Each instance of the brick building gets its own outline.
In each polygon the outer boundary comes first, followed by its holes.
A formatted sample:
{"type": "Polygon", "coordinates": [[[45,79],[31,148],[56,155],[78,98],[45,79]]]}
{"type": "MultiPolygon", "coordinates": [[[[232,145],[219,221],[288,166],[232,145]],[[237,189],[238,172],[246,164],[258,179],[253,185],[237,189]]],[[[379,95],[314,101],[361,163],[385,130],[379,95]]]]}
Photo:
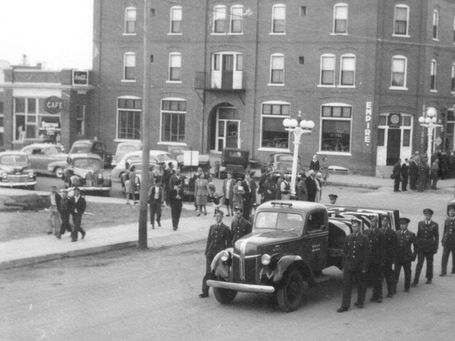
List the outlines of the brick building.
{"type": "MultiPolygon", "coordinates": [[[[443,0],[416,1],[372,0],[282,0],[213,1],[209,0],[180,1],[150,0],[148,40],[150,48],[146,62],[151,64],[150,113],[151,146],[165,150],[170,145],[185,145],[202,152],[218,153],[226,146],[248,149],[252,158],[264,161],[273,153],[292,151],[292,138],[284,129],[282,122],[284,118],[301,116],[316,122],[312,134],[302,138],[301,156],[306,166],[314,153],[327,156],[331,165],[339,165],[364,174],[372,174],[417,150],[426,151],[426,130],[420,127],[418,119],[429,105],[435,107],[445,128],[437,130],[434,149],[454,150],[455,58],[455,1],[443,0]]],[[[116,142],[131,139],[140,139],[142,103],[143,37],[143,0],[94,0],[94,76],[97,87],[94,100],[93,115],[89,119],[90,134],[98,136],[113,147],[116,142]]]]}

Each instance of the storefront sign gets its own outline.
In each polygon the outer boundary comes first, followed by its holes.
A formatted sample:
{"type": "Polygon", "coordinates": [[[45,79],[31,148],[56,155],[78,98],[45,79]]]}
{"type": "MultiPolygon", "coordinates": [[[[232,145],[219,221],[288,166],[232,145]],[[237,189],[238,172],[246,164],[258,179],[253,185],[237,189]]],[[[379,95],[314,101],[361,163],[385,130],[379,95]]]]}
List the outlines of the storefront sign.
{"type": "Polygon", "coordinates": [[[365,121],[366,125],[365,130],[364,142],[368,147],[371,142],[371,130],[372,110],[372,103],[373,102],[370,101],[366,102],[365,121]]]}
{"type": "Polygon", "coordinates": [[[79,71],[73,70],[73,74],[72,81],[73,85],[83,86],[87,86],[89,84],[88,81],[89,76],[88,71],[79,71]]]}
{"type": "Polygon", "coordinates": [[[57,130],[60,124],[52,122],[48,122],[42,121],[41,125],[41,129],[45,130],[49,132],[53,132],[57,130]]]}
{"type": "Polygon", "coordinates": [[[55,114],[60,113],[63,109],[63,99],[55,96],[52,96],[47,98],[44,101],[44,110],[49,113],[51,114],[55,114]]]}

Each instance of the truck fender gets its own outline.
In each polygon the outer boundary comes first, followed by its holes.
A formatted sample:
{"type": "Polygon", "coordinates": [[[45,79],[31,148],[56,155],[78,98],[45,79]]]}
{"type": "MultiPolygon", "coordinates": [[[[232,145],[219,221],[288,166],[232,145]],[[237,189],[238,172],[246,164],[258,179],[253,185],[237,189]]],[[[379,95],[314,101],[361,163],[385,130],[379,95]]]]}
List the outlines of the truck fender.
{"type": "Polygon", "coordinates": [[[304,276],[308,281],[308,283],[311,287],[314,283],[313,274],[311,268],[307,263],[303,261],[301,257],[297,255],[290,255],[288,256],[284,256],[278,261],[275,273],[273,277],[273,282],[278,282],[282,280],[285,273],[291,266],[295,266],[301,270],[304,276]]]}
{"type": "Polygon", "coordinates": [[[230,272],[231,262],[223,262],[221,258],[226,252],[231,256],[228,257],[232,257],[233,248],[228,248],[226,249],[221,251],[216,254],[211,263],[211,271],[213,272],[216,277],[220,277],[224,279],[225,280],[229,279],[230,272]]]}

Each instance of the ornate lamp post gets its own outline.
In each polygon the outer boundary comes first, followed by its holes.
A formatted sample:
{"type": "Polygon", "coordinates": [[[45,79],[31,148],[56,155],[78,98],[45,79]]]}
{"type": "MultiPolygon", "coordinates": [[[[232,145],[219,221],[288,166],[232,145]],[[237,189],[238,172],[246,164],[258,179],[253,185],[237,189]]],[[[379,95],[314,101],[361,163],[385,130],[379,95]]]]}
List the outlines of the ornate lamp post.
{"type": "Polygon", "coordinates": [[[427,144],[427,151],[428,163],[431,168],[432,145],[433,137],[433,135],[436,127],[442,127],[442,125],[440,124],[436,124],[437,120],[437,110],[433,107],[427,107],[425,117],[424,115],[420,116],[418,120],[421,126],[427,128],[428,130],[427,135],[428,139],[427,144]]]}
{"type": "Polygon", "coordinates": [[[311,120],[302,120],[302,113],[299,109],[298,114],[298,119],[293,119],[288,118],[283,120],[283,124],[285,128],[285,130],[293,133],[294,139],[293,143],[294,143],[293,159],[291,179],[291,185],[290,183],[291,191],[291,197],[295,199],[296,193],[296,183],[297,173],[298,157],[300,141],[303,134],[310,134],[315,125],[315,123],[311,120]]]}

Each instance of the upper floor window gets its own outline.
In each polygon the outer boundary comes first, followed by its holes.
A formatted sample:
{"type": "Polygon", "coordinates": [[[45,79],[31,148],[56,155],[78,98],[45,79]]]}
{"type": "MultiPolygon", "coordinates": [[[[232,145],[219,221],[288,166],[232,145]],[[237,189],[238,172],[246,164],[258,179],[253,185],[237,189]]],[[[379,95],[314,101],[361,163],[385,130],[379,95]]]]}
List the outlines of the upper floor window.
{"type": "Polygon", "coordinates": [[[396,5],[395,7],[394,18],[394,35],[407,36],[409,35],[409,7],[405,5],[396,5]]]}
{"type": "Polygon", "coordinates": [[[430,91],[437,91],[437,61],[434,59],[433,58],[431,62],[430,75],[430,91]]]}
{"type": "Polygon", "coordinates": [[[286,15],[286,6],[283,4],[277,4],[272,6],[272,33],[284,34],[285,33],[286,15]]]}
{"type": "Polygon", "coordinates": [[[391,73],[391,87],[394,88],[406,88],[407,70],[407,58],[403,56],[393,56],[392,58],[391,73]]]}
{"type": "Polygon", "coordinates": [[[181,80],[181,68],[182,62],[181,53],[170,53],[169,58],[169,76],[168,80],[171,81],[180,82],[181,80]]]}
{"type": "Polygon", "coordinates": [[[213,32],[216,33],[226,33],[226,7],[224,6],[216,6],[214,7],[213,18],[213,32]]]}
{"type": "Polygon", "coordinates": [[[437,10],[433,10],[432,27],[432,38],[435,40],[439,39],[439,11],[437,10]]]}
{"type": "Polygon", "coordinates": [[[320,84],[323,85],[334,86],[335,84],[335,55],[327,54],[321,56],[321,65],[320,84]]]}
{"type": "Polygon", "coordinates": [[[175,6],[170,8],[170,33],[175,34],[181,34],[182,32],[182,7],[180,6],[175,6]]]}
{"type": "Polygon", "coordinates": [[[455,63],[452,63],[451,76],[451,91],[452,93],[455,92],[455,63]]]}
{"type": "Polygon", "coordinates": [[[123,79],[126,80],[135,80],[136,78],[136,56],[134,52],[128,52],[124,54],[124,68],[123,79]]]}
{"type": "Polygon", "coordinates": [[[240,34],[243,33],[243,6],[241,5],[236,5],[231,7],[230,29],[230,33],[236,34],[240,34]]]}
{"type": "Polygon", "coordinates": [[[125,34],[135,34],[136,32],[136,8],[132,7],[129,7],[125,9],[125,34]]]}
{"type": "Polygon", "coordinates": [[[270,84],[281,85],[285,84],[284,83],[284,55],[282,54],[274,54],[271,56],[270,69],[270,84]]]}
{"type": "Polygon", "coordinates": [[[346,4],[337,4],[334,6],[333,23],[333,33],[338,34],[347,34],[348,18],[348,5],[346,4]]]}
{"type": "Polygon", "coordinates": [[[354,55],[342,55],[341,57],[340,64],[341,68],[340,73],[340,85],[343,86],[354,86],[355,84],[355,77],[356,59],[354,55]]]}

